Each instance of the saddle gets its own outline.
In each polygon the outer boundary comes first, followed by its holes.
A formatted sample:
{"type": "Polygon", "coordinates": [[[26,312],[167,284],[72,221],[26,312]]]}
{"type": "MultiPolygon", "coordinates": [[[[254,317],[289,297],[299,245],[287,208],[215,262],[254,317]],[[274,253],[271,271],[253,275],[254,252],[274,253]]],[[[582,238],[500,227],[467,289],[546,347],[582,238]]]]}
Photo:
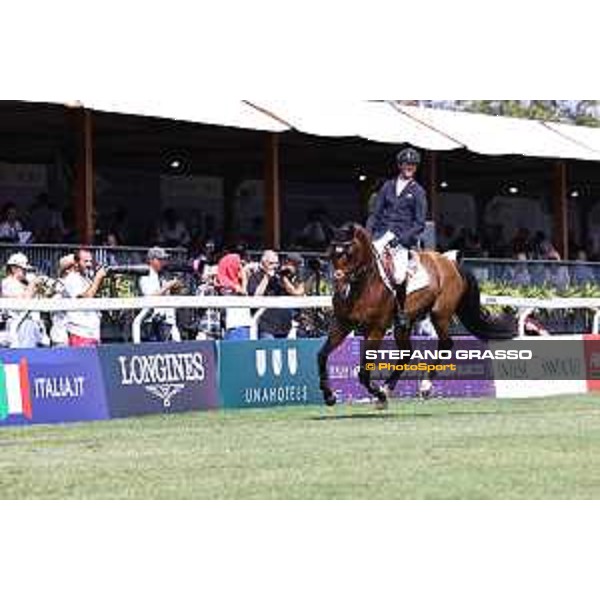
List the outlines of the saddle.
{"type": "MultiPolygon", "coordinates": [[[[380,275],[386,286],[391,292],[395,293],[394,281],[403,280],[405,277],[407,281],[407,295],[422,289],[428,286],[430,281],[429,274],[421,262],[418,251],[409,250],[409,259],[407,273],[398,275],[394,272],[395,266],[392,252],[388,246],[384,251],[382,256],[376,253],[378,267],[380,275]]],[[[453,262],[458,262],[458,251],[449,251],[442,254],[448,259],[453,262]]]]}

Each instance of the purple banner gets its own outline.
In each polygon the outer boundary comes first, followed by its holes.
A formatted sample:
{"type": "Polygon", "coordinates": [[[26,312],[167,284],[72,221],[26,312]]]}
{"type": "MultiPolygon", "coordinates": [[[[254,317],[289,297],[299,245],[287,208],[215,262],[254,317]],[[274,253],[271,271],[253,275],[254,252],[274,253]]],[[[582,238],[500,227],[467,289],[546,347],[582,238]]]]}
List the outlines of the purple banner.
{"type": "MultiPolygon", "coordinates": [[[[331,356],[328,365],[328,371],[331,387],[336,393],[340,401],[350,403],[362,401],[370,397],[358,379],[358,373],[361,356],[361,346],[362,338],[348,338],[331,356]]],[[[454,380],[438,378],[434,384],[433,397],[450,398],[489,397],[495,397],[495,381],[477,380],[454,380]]],[[[418,391],[419,381],[401,378],[396,387],[393,397],[404,398],[414,398],[418,391]]]]}

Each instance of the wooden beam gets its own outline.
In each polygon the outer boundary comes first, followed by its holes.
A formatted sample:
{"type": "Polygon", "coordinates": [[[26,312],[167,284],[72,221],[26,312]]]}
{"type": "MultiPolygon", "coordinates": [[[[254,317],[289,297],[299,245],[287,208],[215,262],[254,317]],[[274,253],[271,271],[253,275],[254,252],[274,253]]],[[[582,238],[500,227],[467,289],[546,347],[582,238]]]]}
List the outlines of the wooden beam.
{"type": "Polygon", "coordinates": [[[279,135],[276,133],[269,133],[266,140],[264,185],[265,191],[265,240],[266,246],[272,249],[280,249],[281,243],[281,205],[280,190],[279,135]]]}
{"type": "Polygon", "coordinates": [[[84,244],[92,244],[94,240],[94,178],[93,133],[92,112],[82,107],[74,108],[76,147],[75,177],[73,198],[75,219],[80,241],[84,244]]]}
{"type": "Polygon", "coordinates": [[[553,182],[553,222],[554,244],[562,259],[567,261],[568,257],[569,242],[568,233],[568,206],[567,202],[568,194],[568,187],[567,164],[565,160],[557,160],[554,165],[553,182]]]}

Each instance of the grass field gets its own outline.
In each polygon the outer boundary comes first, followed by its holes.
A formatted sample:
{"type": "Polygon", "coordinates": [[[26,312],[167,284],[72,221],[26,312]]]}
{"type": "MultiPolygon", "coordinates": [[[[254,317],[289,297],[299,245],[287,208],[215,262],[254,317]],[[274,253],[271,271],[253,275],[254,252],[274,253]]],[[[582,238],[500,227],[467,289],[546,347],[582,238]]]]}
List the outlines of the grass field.
{"type": "Polygon", "coordinates": [[[289,499],[411,498],[415,499],[600,498],[600,395],[537,400],[407,403],[394,406],[383,415],[368,407],[302,408],[189,414],[74,425],[0,429],[0,498],[199,498],[289,499]]]}

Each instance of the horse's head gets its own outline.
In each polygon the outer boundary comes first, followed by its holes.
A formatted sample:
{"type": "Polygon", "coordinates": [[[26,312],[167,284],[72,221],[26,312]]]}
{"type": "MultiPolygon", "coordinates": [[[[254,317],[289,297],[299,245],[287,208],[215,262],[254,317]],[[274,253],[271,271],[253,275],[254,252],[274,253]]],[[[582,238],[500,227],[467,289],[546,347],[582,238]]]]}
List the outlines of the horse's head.
{"type": "Polygon", "coordinates": [[[363,275],[373,261],[369,235],[366,230],[357,224],[349,223],[335,230],[329,249],[329,257],[333,267],[335,283],[343,285],[350,283],[363,275]]]}

